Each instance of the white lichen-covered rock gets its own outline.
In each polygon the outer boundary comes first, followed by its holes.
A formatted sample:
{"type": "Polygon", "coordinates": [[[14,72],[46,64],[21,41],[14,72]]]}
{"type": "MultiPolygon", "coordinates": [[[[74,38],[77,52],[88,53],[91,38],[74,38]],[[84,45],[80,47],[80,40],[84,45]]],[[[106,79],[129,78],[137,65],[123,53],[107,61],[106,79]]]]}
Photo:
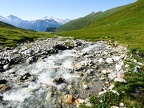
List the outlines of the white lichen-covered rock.
{"type": "Polygon", "coordinates": [[[109,75],[108,73],[108,77],[110,80],[114,80],[112,79],[116,78],[117,74],[116,76],[116,73],[110,73],[109,75]]]}
{"type": "Polygon", "coordinates": [[[120,94],[118,92],[114,90],[110,90],[110,91],[119,96],[120,94]]]}
{"type": "Polygon", "coordinates": [[[85,100],[81,99],[76,99],[74,102],[77,107],[79,107],[80,104],[85,102],[85,100]]]}
{"type": "Polygon", "coordinates": [[[121,58],[118,56],[113,56],[112,59],[116,62],[120,61],[121,58]]]}
{"type": "Polygon", "coordinates": [[[77,70],[81,69],[83,67],[80,63],[76,63],[75,65],[74,63],[74,69],[77,70]]]}
{"type": "Polygon", "coordinates": [[[92,107],[92,104],[89,102],[85,104],[87,107],[92,107]]]}
{"type": "Polygon", "coordinates": [[[102,70],[101,73],[106,74],[107,74],[107,70],[102,70]]]}
{"type": "Polygon", "coordinates": [[[111,108],[120,108],[117,106],[111,106],[111,108]]]}
{"type": "Polygon", "coordinates": [[[116,78],[115,77],[114,82],[122,82],[126,83],[126,80],[125,80],[121,78],[116,78]]]}
{"type": "Polygon", "coordinates": [[[103,57],[102,59],[101,57],[98,61],[100,64],[103,63],[104,63],[103,57]]]}
{"type": "Polygon", "coordinates": [[[112,90],[113,89],[115,85],[113,84],[111,84],[108,88],[108,90],[112,90]]]}
{"type": "Polygon", "coordinates": [[[99,92],[98,95],[101,95],[106,93],[108,91],[106,90],[99,92]]]}
{"type": "Polygon", "coordinates": [[[124,107],[124,103],[122,101],[119,105],[119,107],[124,107]]]}
{"type": "Polygon", "coordinates": [[[120,71],[122,69],[122,65],[118,64],[115,66],[116,71],[120,71]]]}
{"type": "Polygon", "coordinates": [[[88,89],[90,87],[86,84],[82,84],[82,85],[84,89],[88,89]]]}
{"type": "Polygon", "coordinates": [[[105,80],[105,78],[104,77],[100,77],[99,80],[105,80]]]}

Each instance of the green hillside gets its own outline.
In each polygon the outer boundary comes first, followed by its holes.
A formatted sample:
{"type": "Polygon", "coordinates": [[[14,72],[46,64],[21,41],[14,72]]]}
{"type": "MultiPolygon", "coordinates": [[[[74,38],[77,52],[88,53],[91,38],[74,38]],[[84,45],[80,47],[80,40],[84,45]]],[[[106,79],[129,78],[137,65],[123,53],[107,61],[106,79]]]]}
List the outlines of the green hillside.
{"type": "Polygon", "coordinates": [[[30,30],[21,29],[13,26],[12,25],[1,22],[0,23],[0,45],[3,46],[15,46],[19,43],[25,42],[28,41],[32,41],[36,39],[36,38],[45,37],[51,37],[53,36],[48,33],[43,33],[30,30]]]}
{"type": "Polygon", "coordinates": [[[72,36],[76,38],[80,38],[87,39],[95,41],[96,40],[116,40],[120,42],[121,43],[126,43],[132,50],[135,49],[141,50],[140,53],[144,53],[143,51],[144,49],[144,13],[143,15],[144,9],[144,1],[142,0],[140,0],[136,2],[128,5],[124,7],[120,10],[111,15],[100,19],[90,24],[90,25],[79,30],[75,30],[71,31],[63,32],[64,30],[58,33],[59,35],[68,36],[72,36]]]}
{"type": "Polygon", "coordinates": [[[104,12],[99,11],[101,12],[93,12],[88,15],[84,17],[73,20],[68,23],[67,23],[64,25],[59,27],[56,31],[65,31],[76,30],[89,26],[91,24],[92,24],[98,20],[99,20],[106,17],[111,15],[119,11],[125,7],[126,6],[122,6],[118,7],[115,8],[111,9],[110,9],[104,12]]]}

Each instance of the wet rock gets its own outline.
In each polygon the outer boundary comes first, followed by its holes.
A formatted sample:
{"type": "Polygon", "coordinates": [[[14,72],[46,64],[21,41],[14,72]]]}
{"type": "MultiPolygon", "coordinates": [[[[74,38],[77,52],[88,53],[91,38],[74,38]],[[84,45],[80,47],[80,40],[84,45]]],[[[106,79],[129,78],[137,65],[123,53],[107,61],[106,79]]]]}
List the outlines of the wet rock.
{"type": "Polygon", "coordinates": [[[0,92],[2,92],[8,89],[10,87],[4,84],[0,84],[0,92]]]}
{"type": "Polygon", "coordinates": [[[83,42],[79,41],[75,43],[77,47],[78,46],[81,46],[83,44],[81,43],[83,42]]]}
{"type": "Polygon", "coordinates": [[[23,59],[22,58],[20,54],[17,54],[13,55],[13,56],[10,61],[11,66],[12,65],[17,64],[21,62],[22,62],[23,59]]]}
{"type": "Polygon", "coordinates": [[[0,79],[0,84],[6,84],[7,82],[7,80],[3,79],[1,81],[0,79]]]}
{"type": "Polygon", "coordinates": [[[54,46],[54,49],[61,50],[72,49],[73,47],[72,46],[68,46],[63,44],[58,44],[54,46]]]}
{"type": "Polygon", "coordinates": [[[22,76],[20,78],[21,81],[27,80],[31,75],[30,73],[27,73],[22,76]]]}
{"type": "Polygon", "coordinates": [[[27,64],[30,64],[36,60],[34,57],[29,57],[26,61],[27,64]]]}
{"type": "Polygon", "coordinates": [[[8,70],[10,67],[10,65],[8,64],[4,65],[3,68],[4,70],[8,70]]]}
{"type": "Polygon", "coordinates": [[[3,97],[4,96],[0,96],[0,101],[2,101],[3,97]]]}
{"type": "Polygon", "coordinates": [[[22,95],[31,94],[34,90],[30,88],[23,88],[21,92],[22,95]]]}
{"type": "Polygon", "coordinates": [[[54,78],[53,81],[56,85],[57,84],[66,83],[65,79],[60,77],[56,77],[58,78],[54,78]]]}
{"type": "Polygon", "coordinates": [[[9,60],[7,59],[1,58],[0,60],[0,64],[3,65],[5,65],[9,63],[9,60]]]}

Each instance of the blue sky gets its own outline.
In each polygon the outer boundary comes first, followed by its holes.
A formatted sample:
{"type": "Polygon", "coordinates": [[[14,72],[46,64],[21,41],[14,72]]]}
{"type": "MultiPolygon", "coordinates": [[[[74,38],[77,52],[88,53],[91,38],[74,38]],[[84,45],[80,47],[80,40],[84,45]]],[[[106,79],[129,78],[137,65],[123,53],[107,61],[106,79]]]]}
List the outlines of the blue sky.
{"type": "Polygon", "coordinates": [[[64,19],[65,18],[74,19],[80,17],[82,17],[92,12],[103,11],[119,6],[135,2],[137,0],[1,0],[0,7],[0,15],[3,16],[14,15],[26,20],[29,20],[42,18],[49,15],[54,17],[56,18],[60,18],[64,19]]]}

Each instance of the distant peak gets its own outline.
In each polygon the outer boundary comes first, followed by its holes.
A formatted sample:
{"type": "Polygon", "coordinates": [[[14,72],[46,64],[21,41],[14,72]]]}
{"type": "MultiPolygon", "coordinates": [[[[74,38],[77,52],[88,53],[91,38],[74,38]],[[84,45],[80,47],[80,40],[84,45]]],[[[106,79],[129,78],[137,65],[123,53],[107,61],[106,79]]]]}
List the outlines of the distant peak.
{"type": "Polygon", "coordinates": [[[10,15],[6,17],[10,18],[17,18],[19,17],[12,15],[10,15]]]}
{"type": "Polygon", "coordinates": [[[42,20],[51,19],[55,19],[51,16],[46,16],[42,18],[42,20]]]}
{"type": "Polygon", "coordinates": [[[6,18],[14,20],[14,19],[17,20],[22,20],[16,16],[12,15],[7,16],[6,18]]]}

